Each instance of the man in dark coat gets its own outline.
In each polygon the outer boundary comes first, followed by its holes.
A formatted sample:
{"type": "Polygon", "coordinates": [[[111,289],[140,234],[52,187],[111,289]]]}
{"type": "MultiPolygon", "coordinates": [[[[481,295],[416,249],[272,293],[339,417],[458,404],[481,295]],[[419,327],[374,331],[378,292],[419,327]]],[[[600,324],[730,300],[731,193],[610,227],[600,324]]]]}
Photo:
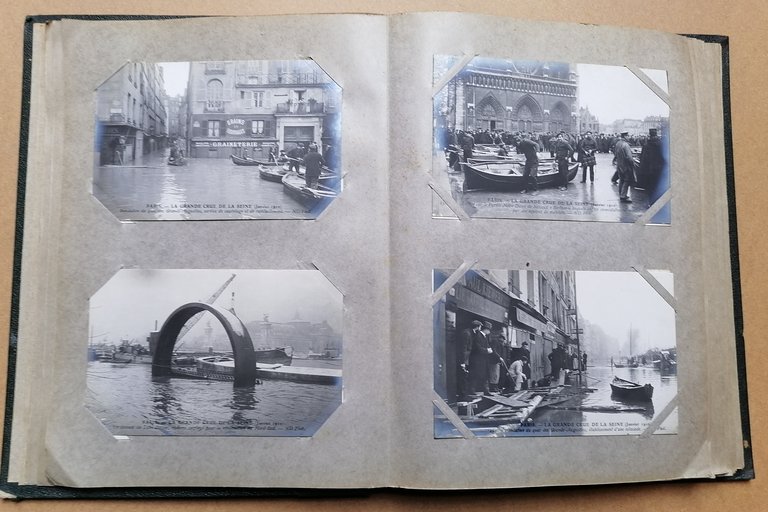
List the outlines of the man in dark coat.
{"type": "Polygon", "coordinates": [[[631,203],[632,201],[629,197],[629,187],[634,184],[634,173],[635,165],[628,139],[628,132],[621,132],[621,138],[615,143],[614,152],[619,180],[619,196],[620,202],[631,203]]]}
{"type": "Polygon", "coordinates": [[[548,356],[550,361],[551,371],[551,375],[556,382],[559,378],[561,369],[564,367],[565,361],[565,353],[561,346],[558,344],[548,356]]]}
{"type": "Polygon", "coordinates": [[[294,171],[297,173],[299,172],[300,168],[301,161],[305,154],[304,149],[300,146],[296,146],[287,152],[287,157],[289,161],[289,171],[294,171]]]}
{"type": "Polygon", "coordinates": [[[475,139],[470,133],[464,132],[460,138],[459,142],[460,142],[463,152],[464,161],[466,161],[473,156],[473,150],[475,143],[475,139]]]}
{"type": "Polygon", "coordinates": [[[325,164],[323,157],[319,154],[317,145],[313,143],[309,148],[309,153],[304,157],[303,161],[306,170],[305,175],[305,182],[307,187],[311,188],[315,188],[317,187],[322,168],[325,164]]]}
{"type": "Polygon", "coordinates": [[[594,182],[594,169],[596,162],[595,154],[597,150],[597,142],[593,139],[591,131],[587,131],[584,138],[578,143],[578,160],[581,164],[582,168],[582,183],[586,182],[587,169],[589,169],[590,182],[594,182]]]}
{"type": "Polygon", "coordinates": [[[537,175],[539,162],[538,157],[539,146],[527,135],[523,135],[523,138],[517,144],[517,153],[525,155],[524,178],[525,187],[522,193],[530,192],[533,196],[538,193],[537,175]]]}
{"type": "Polygon", "coordinates": [[[456,347],[456,361],[458,362],[457,375],[457,384],[459,400],[464,400],[471,391],[468,379],[470,356],[474,338],[480,334],[480,329],[482,325],[481,321],[473,320],[471,328],[467,328],[461,331],[459,338],[459,342],[456,347]]]}
{"type": "Polygon", "coordinates": [[[566,140],[565,132],[560,132],[555,143],[554,152],[558,167],[560,184],[559,189],[563,191],[567,190],[568,180],[568,165],[574,154],[574,149],[566,140]]]}
{"type": "Polygon", "coordinates": [[[644,146],[641,153],[638,174],[639,185],[649,192],[650,198],[652,202],[656,200],[661,195],[658,191],[660,180],[666,161],[664,156],[662,140],[658,135],[658,129],[650,129],[648,138],[644,146]]]}
{"type": "Polygon", "coordinates": [[[484,322],[480,331],[473,339],[472,348],[469,357],[469,371],[470,387],[472,392],[478,392],[489,393],[489,357],[492,353],[492,349],[490,343],[490,335],[492,324],[488,321],[484,322]]]}

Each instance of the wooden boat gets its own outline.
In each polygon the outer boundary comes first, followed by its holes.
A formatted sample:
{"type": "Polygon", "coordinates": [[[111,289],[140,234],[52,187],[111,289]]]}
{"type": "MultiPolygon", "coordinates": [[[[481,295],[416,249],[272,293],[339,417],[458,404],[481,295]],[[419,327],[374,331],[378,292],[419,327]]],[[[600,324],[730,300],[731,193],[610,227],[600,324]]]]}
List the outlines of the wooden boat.
{"type": "Polygon", "coordinates": [[[195,366],[173,364],[171,367],[171,373],[175,376],[196,379],[204,379],[222,381],[234,381],[234,369],[235,363],[233,358],[225,356],[208,356],[204,357],[195,358],[195,366]]]}
{"type": "Polygon", "coordinates": [[[288,172],[283,176],[282,181],[283,187],[287,194],[308,207],[312,207],[322,200],[329,200],[335,198],[337,194],[336,190],[328,186],[319,183],[316,188],[310,188],[306,186],[305,178],[293,172],[288,172]]]}
{"type": "MultiPolygon", "coordinates": [[[[503,190],[515,190],[525,188],[527,183],[524,177],[524,162],[489,162],[487,163],[461,163],[465,176],[464,191],[480,189],[503,190]]],[[[558,185],[559,175],[556,162],[552,161],[539,162],[537,181],[539,187],[558,185]]],[[[569,182],[575,178],[579,167],[579,163],[569,163],[567,178],[569,182]]]]}
{"type": "Polygon", "coordinates": [[[469,164],[479,164],[499,162],[509,162],[524,163],[525,157],[521,155],[511,154],[506,156],[498,155],[490,154],[492,155],[477,155],[467,159],[469,164]]]}
{"type": "Polygon", "coordinates": [[[278,364],[286,366],[291,366],[292,360],[293,350],[286,347],[282,347],[278,348],[255,348],[256,361],[257,363],[270,364],[278,364]]]}
{"type": "Polygon", "coordinates": [[[244,157],[239,156],[232,154],[230,157],[234,164],[242,166],[278,166],[282,165],[281,163],[262,160],[244,157]]]}
{"type": "Polygon", "coordinates": [[[635,401],[651,401],[653,394],[653,386],[650,384],[645,384],[643,385],[619,378],[615,376],[613,380],[610,384],[612,391],[612,395],[617,398],[635,401]]]}
{"type": "Polygon", "coordinates": [[[259,165],[259,177],[267,181],[276,182],[280,183],[285,175],[288,171],[282,167],[274,164],[269,166],[259,165]]]}

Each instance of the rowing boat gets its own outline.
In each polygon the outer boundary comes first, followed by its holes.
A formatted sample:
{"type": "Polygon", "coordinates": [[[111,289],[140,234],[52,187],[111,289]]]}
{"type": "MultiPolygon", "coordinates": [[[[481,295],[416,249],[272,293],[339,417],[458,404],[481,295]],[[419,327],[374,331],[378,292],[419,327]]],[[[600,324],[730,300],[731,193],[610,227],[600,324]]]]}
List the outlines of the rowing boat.
{"type": "Polygon", "coordinates": [[[613,380],[610,384],[612,391],[612,395],[617,398],[636,401],[651,401],[653,394],[653,386],[647,383],[643,385],[623,379],[615,376],[613,380]]]}
{"type": "Polygon", "coordinates": [[[282,166],[270,165],[272,166],[259,165],[259,177],[267,181],[275,182],[280,183],[287,172],[282,166]]]}
{"type": "MultiPolygon", "coordinates": [[[[489,189],[514,189],[522,189],[526,187],[528,179],[524,177],[524,162],[504,162],[466,163],[461,164],[465,174],[464,190],[489,189]]],[[[557,185],[560,179],[556,161],[539,162],[537,177],[537,183],[539,187],[557,185]]],[[[579,163],[570,163],[568,168],[567,181],[573,181],[578,171],[579,163]]]]}
{"type": "Polygon", "coordinates": [[[283,164],[271,161],[267,161],[250,158],[242,157],[232,154],[230,157],[233,163],[237,165],[244,166],[279,166],[283,164]]]}
{"type": "Polygon", "coordinates": [[[322,184],[318,184],[314,189],[306,186],[305,178],[293,172],[288,172],[283,177],[281,181],[286,192],[290,196],[299,201],[307,207],[313,207],[322,200],[331,200],[337,196],[336,190],[322,184]]]}

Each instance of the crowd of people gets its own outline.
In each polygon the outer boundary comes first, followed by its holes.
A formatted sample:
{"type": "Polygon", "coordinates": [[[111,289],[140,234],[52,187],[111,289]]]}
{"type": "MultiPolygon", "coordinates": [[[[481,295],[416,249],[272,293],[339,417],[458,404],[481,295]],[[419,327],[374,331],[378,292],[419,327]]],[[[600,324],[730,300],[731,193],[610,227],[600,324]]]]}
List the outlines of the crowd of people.
{"type": "Polygon", "coordinates": [[[493,325],[487,321],[473,320],[471,325],[459,333],[457,348],[458,395],[460,400],[465,400],[472,395],[498,393],[511,393],[539,386],[545,386],[558,381],[562,370],[587,370],[587,353],[570,353],[561,345],[557,345],[548,356],[550,372],[536,382],[532,382],[531,365],[531,358],[528,341],[523,341],[519,347],[512,346],[501,332],[492,333],[493,325]]]}
{"type": "MultiPolygon", "coordinates": [[[[280,149],[277,143],[271,145],[268,154],[268,161],[280,164],[288,164],[288,170],[300,174],[300,169],[303,165],[306,171],[304,174],[306,187],[317,188],[322,169],[328,169],[335,160],[336,156],[332,146],[326,144],[321,155],[317,143],[311,142],[296,145],[287,151],[280,149]]],[[[252,158],[248,153],[248,147],[238,147],[237,152],[238,156],[245,159],[255,158],[257,154],[257,148],[253,148],[252,158]]]]}
{"type": "Polygon", "coordinates": [[[634,136],[626,132],[608,135],[602,133],[595,135],[590,131],[577,135],[561,131],[557,133],[510,132],[501,130],[445,130],[440,137],[440,142],[447,152],[449,168],[461,173],[461,165],[474,156],[476,145],[497,146],[497,155],[508,156],[512,149],[525,156],[524,176],[526,184],[523,193],[538,194],[537,173],[540,153],[548,153],[557,163],[559,175],[558,186],[560,190],[567,190],[569,163],[578,162],[581,167],[581,182],[595,182],[596,153],[614,153],[613,165],[617,168],[611,180],[619,188],[619,198],[621,202],[632,202],[628,193],[630,185],[649,190],[652,202],[658,197],[666,185],[661,183],[667,160],[666,154],[667,146],[655,128],[649,130],[648,135],[634,136]],[[637,159],[632,148],[639,148],[640,155],[637,159]]]}
{"type": "Polygon", "coordinates": [[[527,342],[523,342],[520,347],[511,347],[501,332],[492,334],[492,325],[489,321],[482,322],[474,320],[470,327],[461,331],[457,347],[458,377],[458,397],[466,397],[473,394],[509,391],[519,391],[527,388],[531,377],[530,354],[527,342]]]}

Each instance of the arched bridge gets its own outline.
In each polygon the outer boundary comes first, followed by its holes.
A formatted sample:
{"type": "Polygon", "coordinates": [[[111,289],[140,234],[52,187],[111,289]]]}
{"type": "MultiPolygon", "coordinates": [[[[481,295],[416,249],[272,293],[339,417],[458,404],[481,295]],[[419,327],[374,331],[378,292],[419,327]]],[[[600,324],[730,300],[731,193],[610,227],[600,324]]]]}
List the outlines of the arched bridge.
{"type": "Polygon", "coordinates": [[[152,369],[153,376],[171,375],[171,367],[173,350],[180,332],[187,321],[195,314],[206,311],[210,312],[223,326],[231,343],[235,361],[234,376],[234,387],[254,386],[256,381],[256,357],[252,341],[248,332],[241,320],[233,313],[223,308],[210,304],[199,302],[191,302],[181,306],[171,313],[159,332],[158,341],[153,358],[152,369]]]}

